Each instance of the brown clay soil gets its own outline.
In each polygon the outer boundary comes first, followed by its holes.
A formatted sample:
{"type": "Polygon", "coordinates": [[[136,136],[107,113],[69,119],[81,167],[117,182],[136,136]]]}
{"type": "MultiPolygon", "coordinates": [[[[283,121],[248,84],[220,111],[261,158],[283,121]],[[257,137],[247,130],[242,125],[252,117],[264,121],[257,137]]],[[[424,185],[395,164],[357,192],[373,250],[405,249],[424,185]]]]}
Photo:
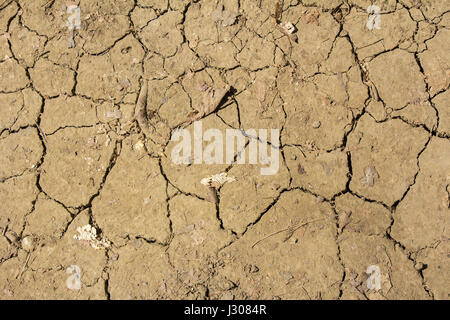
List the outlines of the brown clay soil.
{"type": "Polygon", "coordinates": [[[74,47],[68,47],[67,2],[60,0],[0,0],[0,299],[449,299],[450,271],[449,257],[450,129],[450,0],[290,0],[278,1],[260,0],[123,0],[74,2],[81,7],[81,28],[74,32],[74,47]],[[178,127],[192,128],[191,118],[211,90],[231,88],[216,109],[202,118],[203,128],[280,129],[281,156],[279,172],[270,176],[261,175],[256,164],[175,165],[170,159],[171,133],[178,127]],[[216,205],[199,180],[222,171],[237,179],[218,188],[216,205]],[[91,242],[76,240],[77,228],[90,224],[104,242],[95,248],[91,242]],[[381,8],[381,29],[368,30],[366,8],[373,3],[381,8]],[[366,269],[373,265],[380,267],[381,290],[368,289],[366,269]],[[148,86],[144,117],[135,117],[139,93],[146,82],[148,86]],[[71,265],[79,267],[81,287],[68,289],[67,282],[71,265]],[[284,25],[289,21],[296,27],[291,34],[284,25]]]}

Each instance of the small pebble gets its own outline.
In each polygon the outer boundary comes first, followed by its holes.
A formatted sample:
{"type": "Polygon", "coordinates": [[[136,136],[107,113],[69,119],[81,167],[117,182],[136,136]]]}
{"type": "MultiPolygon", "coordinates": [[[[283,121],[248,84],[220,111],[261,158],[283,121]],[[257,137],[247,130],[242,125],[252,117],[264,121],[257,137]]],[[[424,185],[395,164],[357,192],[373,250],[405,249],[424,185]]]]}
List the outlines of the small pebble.
{"type": "Polygon", "coordinates": [[[138,141],[134,146],[134,150],[138,150],[138,151],[142,149],[143,149],[144,145],[145,144],[141,141],[138,141]]]}
{"type": "Polygon", "coordinates": [[[321,122],[319,121],[315,121],[312,125],[313,128],[316,129],[320,128],[321,124],[321,122]]]}
{"type": "Polygon", "coordinates": [[[35,246],[35,242],[34,240],[31,236],[27,236],[22,239],[22,248],[26,251],[30,251],[34,250],[35,246]]]}

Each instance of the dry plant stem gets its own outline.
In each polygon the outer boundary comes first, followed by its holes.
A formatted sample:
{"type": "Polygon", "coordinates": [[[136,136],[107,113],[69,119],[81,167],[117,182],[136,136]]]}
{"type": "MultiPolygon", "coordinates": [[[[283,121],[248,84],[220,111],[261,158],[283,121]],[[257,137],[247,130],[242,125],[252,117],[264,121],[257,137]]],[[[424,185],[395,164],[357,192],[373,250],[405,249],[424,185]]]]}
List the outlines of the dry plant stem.
{"type": "Polygon", "coordinates": [[[275,4],[275,8],[274,17],[277,24],[279,24],[281,22],[281,18],[283,6],[283,1],[278,0],[275,4]]]}
{"type": "Polygon", "coordinates": [[[148,84],[148,80],[144,80],[138,98],[135,111],[135,117],[141,129],[146,137],[148,137],[151,135],[151,131],[149,125],[148,126],[147,109],[148,84]]]}
{"type": "Polygon", "coordinates": [[[294,227],[291,226],[281,230],[275,232],[261,239],[254,243],[251,247],[253,249],[256,245],[265,240],[268,239],[268,238],[283,232],[288,231],[294,232],[300,228],[307,225],[318,221],[325,220],[323,217],[322,219],[318,219],[306,222],[298,225],[294,227]]]}
{"type": "Polygon", "coordinates": [[[31,255],[30,252],[28,252],[26,260],[20,272],[17,274],[16,279],[20,278],[24,272],[27,267],[28,261],[29,263],[30,255],[31,255]]]}

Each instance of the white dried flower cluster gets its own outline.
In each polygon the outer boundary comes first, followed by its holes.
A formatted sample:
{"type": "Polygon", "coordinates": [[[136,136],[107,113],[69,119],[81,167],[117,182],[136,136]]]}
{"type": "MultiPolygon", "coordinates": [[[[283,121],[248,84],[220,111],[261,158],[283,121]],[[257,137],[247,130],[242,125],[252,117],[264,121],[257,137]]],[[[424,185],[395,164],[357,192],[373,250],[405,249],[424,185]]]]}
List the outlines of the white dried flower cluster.
{"type": "Polygon", "coordinates": [[[212,186],[214,182],[220,186],[227,182],[231,182],[235,181],[235,178],[233,177],[229,177],[228,178],[227,173],[219,173],[221,174],[216,174],[202,179],[200,183],[206,186],[212,186]]]}
{"type": "Polygon", "coordinates": [[[79,235],[74,235],[73,238],[80,241],[86,241],[90,244],[92,248],[96,249],[107,248],[110,246],[110,242],[108,240],[104,239],[103,238],[99,240],[97,237],[97,229],[89,224],[86,225],[77,228],[77,233],[78,231],[79,235]]]}

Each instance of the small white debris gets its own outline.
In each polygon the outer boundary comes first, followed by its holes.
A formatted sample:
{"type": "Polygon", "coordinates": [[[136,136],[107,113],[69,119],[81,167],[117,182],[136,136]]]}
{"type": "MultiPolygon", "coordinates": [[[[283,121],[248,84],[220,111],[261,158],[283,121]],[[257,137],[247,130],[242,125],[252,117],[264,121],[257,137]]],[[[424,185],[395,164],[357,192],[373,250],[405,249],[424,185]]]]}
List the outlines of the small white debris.
{"type": "Polygon", "coordinates": [[[91,246],[92,248],[97,249],[106,248],[110,247],[110,243],[108,240],[104,239],[103,238],[99,240],[97,236],[97,232],[96,228],[88,224],[87,225],[80,227],[77,228],[77,233],[78,231],[79,235],[74,235],[73,238],[79,241],[83,241],[88,242],[91,246]]]}
{"type": "Polygon", "coordinates": [[[373,187],[376,180],[379,179],[379,175],[374,166],[370,166],[365,169],[364,174],[363,180],[362,182],[366,185],[370,187],[373,187]]]}
{"type": "Polygon", "coordinates": [[[81,288],[81,269],[76,265],[70,265],[66,270],[66,274],[71,274],[71,276],[67,278],[66,283],[66,287],[71,290],[80,290],[81,288]]]}
{"type": "Polygon", "coordinates": [[[228,178],[227,173],[219,173],[221,174],[216,174],[202,179],[200,183],[206,186],[213,186],[213,184],[220,186],[228,182],[232,182],[236,180],[234,177],[229,177],[228,178]]]}
{"type": "Polygon", "coordinates": [[[143,204],[146,205],[148,204],[151,203],[151,197],[150,196],[145,198],[144,197],[143,204]]]}
{"type": "Polygon", "coordinates": [[[296,27],[290,22],[286,22],[283,27],[284,27],[285,30],[290,34],[294,33],[296,31],[296,27]]]}
{"type": "Polygon", "coordinates": [[[29,252],[30,251],[34,250],[35,246],[35,241],[32,236],[27,236],[22,239],[22,247],[24,250],[29,252]]]}
{"type": "Polygon", "coordinates": [[[141,150],[144,148],[144,143],[142,141],[138,141],[134,146],[134,148],[133,146],[134,150],[140,151],[141,150]]]}
{"type": "Polygon", "coordinates": [[[321,122],[319,121],[315,121],[312,125],[313,128],[316,129],[320,128],[321,124],[321,122]]]}
{"type": "Polygon", "coordinates": [[[105,117],[107,118],[120,119],[122,116],[122,112],[119,110],[115,110],[113,111],[109,111],[105,113],[105,117]]]}
{"type": "Polygon", "coordinates": [[[201,232],[197,230],[193,230],[191,236],[191,237],[193,241],[194,246],[196,246],[201,245],[204,241],[204,237],[203,239],[201,232]]]}

